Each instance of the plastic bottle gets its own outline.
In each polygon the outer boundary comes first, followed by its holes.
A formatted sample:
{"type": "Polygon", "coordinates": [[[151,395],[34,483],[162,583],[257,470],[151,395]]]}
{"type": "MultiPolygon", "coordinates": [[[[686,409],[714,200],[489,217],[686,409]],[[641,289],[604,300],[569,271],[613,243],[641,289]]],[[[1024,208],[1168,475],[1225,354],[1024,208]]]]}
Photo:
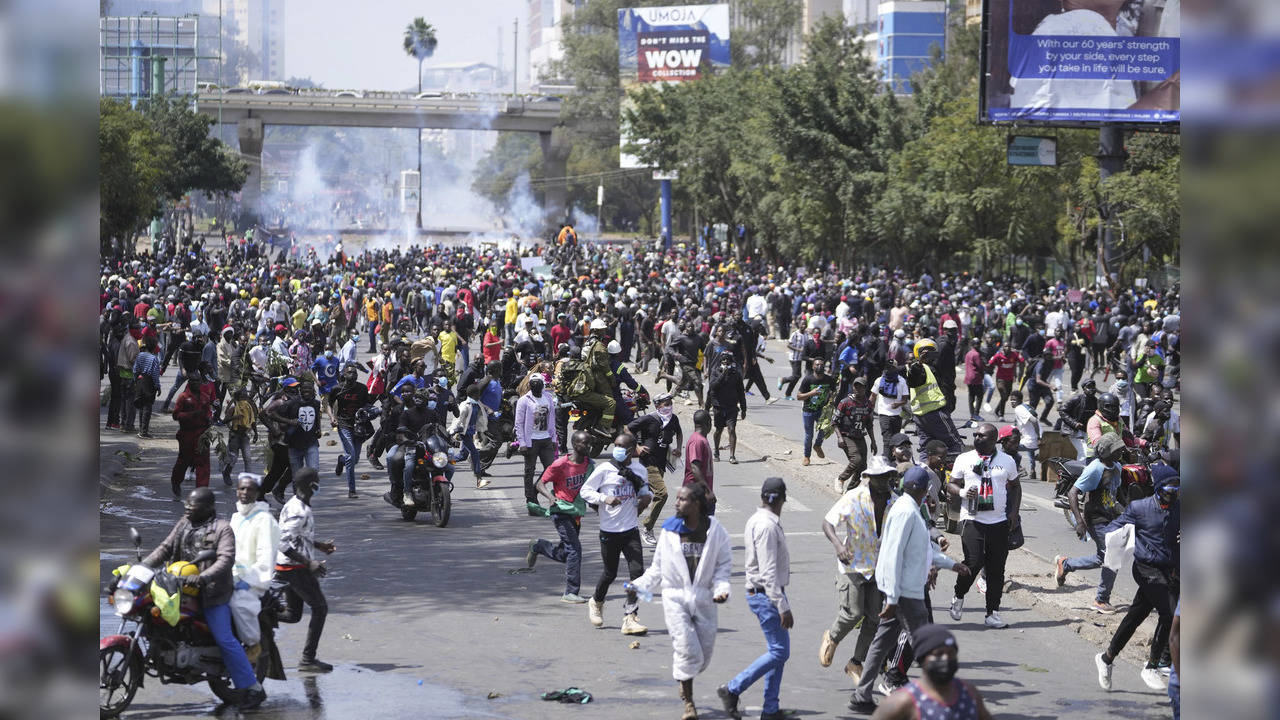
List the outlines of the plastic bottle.
{"type": "Polygon", "coordinates": [[[624,589],[630,591],[635,592],[639,597],[641,599],[646,602],[652,602],[653,598],[653,593],[647,590],[638,588],[630,582],[625,582],[623,585],[624,589]]]}

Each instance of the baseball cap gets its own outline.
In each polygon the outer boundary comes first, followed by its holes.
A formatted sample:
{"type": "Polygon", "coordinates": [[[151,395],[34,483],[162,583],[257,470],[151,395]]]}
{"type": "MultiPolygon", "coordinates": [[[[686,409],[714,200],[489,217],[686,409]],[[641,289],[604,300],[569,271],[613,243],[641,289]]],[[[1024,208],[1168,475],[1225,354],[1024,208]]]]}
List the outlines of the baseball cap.
{"type": "Polygon", "coordinates": [[[769,477],[764,480],[761,489],[761,494],[762,498],[772,494],[778,494],[785,498],[786,494],[786,485],[784,480],[780,477],[769,477]]]}
{"type": "Polygon", "coordinates": [[[1004,439],[1012,435],[1015,430],[1014,425],[1005,425],[999,429],[998,435],[998,439],[1004,439]]]}
{"type": "Polygon", "coordinates": [[[927,490],[929,483],[929,477],[927,472],[921,467],[917,465],[913,465],[902,475],[901,486],[904,492],[915,492],[927,490]]]}
{"type": "Polygon", "coordinates": [[[292,387],[298,385],[299,381],[295,378],[291,377],[286,377],[281,381],[281,385],[285,387],[292,387]]]}
{"type": "Polygon", "coordinates": [[[897,447],[905,444],[909,445],[911,442],[909,436],[904,433],[898,433],[890,438],[888,445],[890,447],[897,447]]]}

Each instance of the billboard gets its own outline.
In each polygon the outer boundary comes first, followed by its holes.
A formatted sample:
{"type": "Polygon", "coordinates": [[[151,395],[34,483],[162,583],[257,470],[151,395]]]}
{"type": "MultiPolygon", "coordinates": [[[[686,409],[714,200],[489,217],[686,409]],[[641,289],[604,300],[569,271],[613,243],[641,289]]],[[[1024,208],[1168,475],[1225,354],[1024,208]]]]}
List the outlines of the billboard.
{"type": "MultiPolygon", "coordinates": [[[[730,37],[729,8],[727,4],[683,6],[624,8],[618,10],[619,70],[620,83],[624,92],[643,84],[691,81],[730,67],[730,37]]],[[[619,165],[624,168],[644,167],[637,158],[623,151],[619,165]]],[[[628,137],[627,129],[623,126],[620,141],[623,147],[634,143],[628,137]]]]}
{"type": "Polygon", "coordinates": [[[1114,123],[1128,125],[1174,124],[1180,122],[1180,3],[1175,0],[1080,0],[1067,10],[1061,0],[987,0],[983,18],[984,31],[981,118],[985,122],[1075,126],[1114,123]]]}

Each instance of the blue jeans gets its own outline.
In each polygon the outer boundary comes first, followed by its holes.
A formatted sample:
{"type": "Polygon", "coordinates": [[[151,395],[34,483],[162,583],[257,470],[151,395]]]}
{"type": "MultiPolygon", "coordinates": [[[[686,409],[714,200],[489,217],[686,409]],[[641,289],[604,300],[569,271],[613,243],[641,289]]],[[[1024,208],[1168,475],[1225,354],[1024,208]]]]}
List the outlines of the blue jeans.
{"type": "Polygon", "coordinates": [[[1173,720],[1180,720],[1180,683],[1172,683],[1168,685],[1168,692],[1171,702],[1173,720]]]}
{"type": "Polygon", "coordinates": [[[339,456],[346,473],[350,493],[356,491],[354,469],[359,457],[362,443],[355,440],[352,428],[339,428],[338,432],[343,448],[343,453],[339,456]]]}
{"type": "Polygon", "coordinates": [[[476,477],[480,477],[482,473],[482,463],[474,443],[474,434],[466,434],[462,436],[461,443],[463,447],[468,453],[468,458],[470,462],[473,473],[476,477]]]}
{"type": "Polygon", "coordinates": [[[1096,601],[1108,604],[1117,573],[1103,565],[1103,559],[1105,551],[1105,524],[1098,524],[1087,527],[1089,537],[1093,540],[1097,551],[1096,555],[1073,558],[1064,561],[1063,567],[1068,572],[1101,568],[1101,580],[1097,588],[1096,601]]]}
{"type": "Polygon", "coordinates": [[[581,546],[579,536],[579,526],[576,518],[562,513],[553,513],[551,516],[561,541],[553,546],[550,541],[538,539],[533,549],[536,553],[565,564],[566,582],[566,594],[580,592],[581,556],[581,546]]]}
{"type": "Polygon", "coordinates": [[[767,651],[728,683],[728,690],[736,695],[740,695],[750,686],[762,677],[765,681],[764,688],[763,713],[773,713],[779,711],[779,695],[784,666],[789,657],[790,644],[788,631],[782,628],[780,614],[764,593],[747,595],[747,603],[758,619],[766,641],[767,651]]]}
{"type": "Polygon", "coordinates": [[[469,347],[469,343],[459,342],[457,348],[462,360],[462,364],[464,368],[469,367],[470,363],[469,347]]]}
{"type": "Polygon", "coordinates": [[[289,459],[292,472],[296,476],[299,471],[304,467],[308,467],[319,470],[318,444],[313,444],[299,450],[289,445],[289,459]]]}
{"type": "Polygon", "coordinates": [[[231,613],[228,602],[216,605],[205,605],[203,609],[204,618],[218,646],[235,688],[244,689],[254,686],[258,682],[256,676],[243,648],[233,633],[231,613]]]}
{"type": "Polygon", "coordinates": [[[804,443],[803,447],[805,459],[810,457],[812,447],[821,447],[823,437],[823,433],[818,433],[815,440],[815,427],[816,423],[820,417],[821,412],[816,412],[802,411],[802,415],[804,431],[804,443]]]}

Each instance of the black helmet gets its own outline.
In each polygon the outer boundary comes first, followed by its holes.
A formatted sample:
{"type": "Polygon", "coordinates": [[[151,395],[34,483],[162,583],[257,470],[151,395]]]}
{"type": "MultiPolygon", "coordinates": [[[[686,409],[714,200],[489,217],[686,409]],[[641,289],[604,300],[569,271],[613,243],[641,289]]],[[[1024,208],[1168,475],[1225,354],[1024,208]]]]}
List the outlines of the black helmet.
{"type": "Polygon", "coordinates": [[[1096,383],[1093,379],[1088,379],[1082,384],[1083,390],[1089,393],[1096,392],[1096,383]]]}
{"type": "Polygon", "coordinates": [[[1098,410],[1103,417],[1110,422],[1116,422],[1119,418],[1119,398],[1113,393],[1108,392],[1100,395],[1098,399],[1098,410]]]}

